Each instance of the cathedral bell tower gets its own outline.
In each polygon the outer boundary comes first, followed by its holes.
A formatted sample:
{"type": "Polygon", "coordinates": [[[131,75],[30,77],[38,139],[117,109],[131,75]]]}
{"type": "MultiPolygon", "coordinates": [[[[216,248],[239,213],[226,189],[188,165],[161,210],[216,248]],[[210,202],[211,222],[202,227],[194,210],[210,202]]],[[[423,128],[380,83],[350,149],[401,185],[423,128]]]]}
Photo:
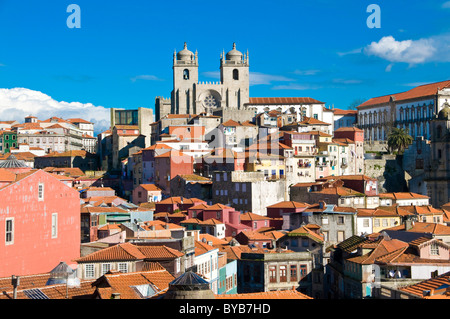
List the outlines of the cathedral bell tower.
{"type": "Polygon", "coordinates": [[[188,50],[186,42],[184,44],[184,49],[178,52],[175,51],[173,55],[173,90],[171,94],[171,114],[192,114],[195,103],[195,84],[198,83],[198,55],[197,51],[194,53],[188,50]]]}
{"type": "Polygon", "coordinates": [[[235,48],[237,44],[233,43],[233,49],[226,54],[222,51],[220,63],[220,77],[224,92],[224,98],[226,106],[230,108],[243,109],[244,104],[249,102],[249,61],[248,52],[243,54],[235,48]]]}

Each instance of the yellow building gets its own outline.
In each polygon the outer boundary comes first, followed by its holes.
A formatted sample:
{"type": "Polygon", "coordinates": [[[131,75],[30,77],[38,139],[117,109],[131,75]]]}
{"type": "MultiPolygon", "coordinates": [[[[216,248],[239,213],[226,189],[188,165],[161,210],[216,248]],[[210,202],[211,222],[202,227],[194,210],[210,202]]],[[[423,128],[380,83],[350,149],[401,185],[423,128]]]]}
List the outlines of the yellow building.
{"type": "Polygon", "coordinates": [[[264,172],[266,179],[280,179],[285,178],[286,170],[285,162],[283,156],[274,154],[266,154],[254,151],[250,151],[245,153],[245,171],[250,172],[258,172],[256,171],[264,172]]]}

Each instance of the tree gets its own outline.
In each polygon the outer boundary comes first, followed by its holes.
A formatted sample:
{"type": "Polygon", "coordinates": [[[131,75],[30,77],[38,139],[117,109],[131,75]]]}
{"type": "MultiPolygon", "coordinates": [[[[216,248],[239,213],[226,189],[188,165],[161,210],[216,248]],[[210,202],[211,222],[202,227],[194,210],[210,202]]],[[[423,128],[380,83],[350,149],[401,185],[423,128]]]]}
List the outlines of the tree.
{"type": "Polygon", "coordinates": [[[367,100],[362,98],[357,98],[352,101],[348,107],[349,110],[357,110],[357,106],[358,106],[365,102],[367,100]]]}
{"type": "Polygon", "coordinates": [[[388,137],[388,149],[391,154],[393,151],[397,151],[399,154],[403,153],[406,148],[413,142],[413,138],[409,135],[408,130],[403,128],[393,128],[391,132],[388,137]]]}

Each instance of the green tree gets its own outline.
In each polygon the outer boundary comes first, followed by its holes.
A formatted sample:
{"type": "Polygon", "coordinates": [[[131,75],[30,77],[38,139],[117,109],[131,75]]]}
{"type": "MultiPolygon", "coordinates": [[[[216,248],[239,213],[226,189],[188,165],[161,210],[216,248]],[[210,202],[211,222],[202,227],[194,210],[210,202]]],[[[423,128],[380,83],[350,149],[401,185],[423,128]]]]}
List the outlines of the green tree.
{"type": "Polygon", "coordinates": [[[409,134],[407,129],[399,128],[393,128],[391,132],[388,137],[388,149],[391,154],[394,150],[398,152],[398,154],[402,154],[407,147],[413,142],[413,139],[409,134]]]}

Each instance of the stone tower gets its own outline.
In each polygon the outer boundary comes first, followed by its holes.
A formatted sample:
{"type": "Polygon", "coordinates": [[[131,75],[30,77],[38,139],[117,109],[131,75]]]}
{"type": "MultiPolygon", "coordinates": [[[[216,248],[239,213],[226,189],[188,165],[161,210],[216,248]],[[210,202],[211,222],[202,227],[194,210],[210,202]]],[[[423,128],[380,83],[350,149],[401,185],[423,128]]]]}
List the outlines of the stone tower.
{"type": "Polygon", "coordinates": [[[195,54],[187,49],[187,44],[184,42],[184,49],[176,53],[175,50],[173,57],[173,90],[171,95],[172,105],[171,114],[194,114],[195,96],[195,86],[198,82],[198,54],[196,50],[195,54]]]}
{"type": "Polygon", "coordinates": [[[450,202],[450,106],[447,101],[443,105],[443,106],[437,117],[431,121],[431,144],[430,165],[427,170],[427,186],[428,196],[430,196],[430,204],[437,208],[449,202],[450,202]]]}
{"type": "Polygon", "coordinates": [[[223,89],[225,104],[229,108],[238,109],[242,109],[245,103],[249,103],[249,63],[248,52],[243,54],[235,48],[237,44],[233,43],[233,49],[226,54],[222,53],[220,63],[220,77],[223,89]]]}
{"type": "Polygon", "coordinates": [[[163,298],[166,299],[215,299],[215,296],[210,287],[208,282],[193,271],[186,271],[186,272],[171,282],[168,289],[163,298]]]}

